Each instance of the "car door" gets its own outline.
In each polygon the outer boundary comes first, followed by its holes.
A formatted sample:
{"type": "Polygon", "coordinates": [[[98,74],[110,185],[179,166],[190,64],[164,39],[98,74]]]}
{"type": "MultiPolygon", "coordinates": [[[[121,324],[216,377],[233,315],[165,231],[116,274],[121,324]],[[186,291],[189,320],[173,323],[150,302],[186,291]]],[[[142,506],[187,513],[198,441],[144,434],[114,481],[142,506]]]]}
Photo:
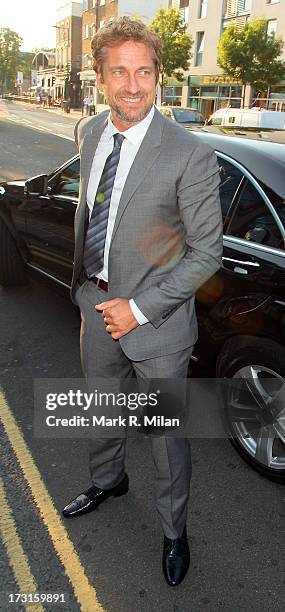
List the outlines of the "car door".
{"type": "Polygon", "coordinates": [[[222,169],[221,198],[224,223],[224,244],[222,269],[197,293],[200,333],[200,352],[207,346],[207,352],[216,351],[223,345],[225,339],[234,335],[266,335],[274,337],[280,333],[280,320],[276,322],[276,307],[272,311],[272,317],[267,317],[271,302],[280,302],[278,308],[283,310],[285,283],[284,273],[285,255],[284,247],[285,231],[278,213],[259,184],[241,165],[222,154],[218,154],[219,162],[222,169]],[[271,329],[264,329],[270,323],[271,329]]]}
{"type": "Polygon", "coordinates": [[[226,230],[224,241],[223,266],[223,277],[227,285],[226,293],[235,297],[227,304],[231,315],[231,325],[235,319],[235,332],[239,332],[274,337],[277,341],[281,340],[280,333],[284,334],[284,329],[281,325],[281,319],[284,315],[285,275],[285,229],[278,212],[260,185],[252,178],[245,177],[241,190],[236,198],[226,230]],[[279,304],[280,308],[273,308],[272,304],[279,304]]]}
{"type": "Polygon", "coordinates": [[[78,199],[79,185],[79,173],[80,167],[79,157],[67,164],[50,178],[47,195],[30,198],[27,213],[27,241],[31,257],[30,264],[36,268],[50,275],[65,284],[69,285],[71,280],[73,263],[74,241],[74,217],[78,199]]]}

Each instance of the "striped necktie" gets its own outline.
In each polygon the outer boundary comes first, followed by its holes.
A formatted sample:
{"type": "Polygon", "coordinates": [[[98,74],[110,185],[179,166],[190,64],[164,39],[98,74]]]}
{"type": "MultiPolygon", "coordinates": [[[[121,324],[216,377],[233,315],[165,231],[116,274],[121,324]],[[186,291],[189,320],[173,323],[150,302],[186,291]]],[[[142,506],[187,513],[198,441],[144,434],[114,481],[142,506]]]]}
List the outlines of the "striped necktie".
{"type": "Polygon", "coordinates": [[[113,186],[120,157],[121,147],[122,143],[125,138],[122,134],[117,133],[113,135],[114,141],[114,146],[112,152],[106,160],[97,191],[91,216],[87,230],[84,249],[83,265],[88,278],[95,276],[103,269],[104,263],[104,252],[108,221],[110,204],[113,186]]]}

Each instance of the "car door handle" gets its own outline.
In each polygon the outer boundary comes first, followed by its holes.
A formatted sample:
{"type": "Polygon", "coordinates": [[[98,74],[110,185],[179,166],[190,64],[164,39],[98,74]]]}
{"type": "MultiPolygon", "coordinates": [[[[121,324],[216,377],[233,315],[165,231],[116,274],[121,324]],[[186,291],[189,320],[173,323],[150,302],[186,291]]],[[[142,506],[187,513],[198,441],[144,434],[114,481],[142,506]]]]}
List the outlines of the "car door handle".
{"type": "Polygon", "coordinates": [[[260,264],[258,262],[252,261],[247,261],[234,259],[226,257],[222,257],[223,265],[226,269],[229,269],[236,273],[241,274],[247,275],[247,274],[255,269],[260,268],[260,264]]]}

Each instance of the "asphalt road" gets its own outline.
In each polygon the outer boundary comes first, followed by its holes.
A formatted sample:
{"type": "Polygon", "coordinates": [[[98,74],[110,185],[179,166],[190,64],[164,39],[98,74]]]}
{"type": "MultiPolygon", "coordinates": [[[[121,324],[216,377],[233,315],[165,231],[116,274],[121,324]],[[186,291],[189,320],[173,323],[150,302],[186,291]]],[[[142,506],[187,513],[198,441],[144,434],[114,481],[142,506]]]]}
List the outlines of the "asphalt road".
{"type": "MultiPolygon", "coordinates": [[[[73,139],[73,131],[77,118],[68,116],[57,110],[47,110],[27,104],[16,103],[0,99],[0,141],[1,145],[0,162],[0,180],[22,179],[42,173],[48,173],[65,161],[77,152],[73,139]]],[[[81,114],[77,113],[79,119],[81,114]]]]}
{"type": "MultiPolygon", "coordinates": [[[[37,439],[33,432],[33,384],[36,379],[81,378],[79,351],[79,321],[77,312],[64,291],[33,275],[28,285],[20,288],[0,289],[0,375],[5,404],[2,416],[5,427],[1,427],[1,478],[5,493],[6,505],[1,501],[3,541],[0,545],[0,610],[23,610],[20,604],[8,605],[8,593],[19,593],[19,581],[27,585],[23,577],[23,563],[17,568],[20,545],[39,593],[64,593],[66,604],[43,604],[43,610],[77,611],[81,609],[89,611],[104,610],[111,612],[208,612],[278,612],[284,609],[284,571],[282,549],[282,531],[284,527],[284,489],[258,475],[245,464],[226,440],[192,440],[193,472],[188,528],[192,560],[189,576],[178,589],[170,589],[163,579],[161,569],[162,533],[154,505],[153,488],[154,471],[147,439],[142,436],[128,440],[127,468],[130,478],[130,490],[127,496],[109,500],[95,512],[73,520],[61,520],[60,511],[64,504],[89,484],[87,465],[88,455],[88,442],[84,440],[37,439]],[[88,601],[88,588],[83,588],[82,568],[93,592],[88,601]]],[[[34,127],[44,111],[20,111],[18,121],[0,116],[0,162],[6,176],[29,176],[52,168],[74,153],[72,142],[53,134],[40,132],[34,127]],[[33,127],[23,124],[24,112],[33,112],[33,127]],[[14,155],[18,143],[21,148],[19,156],[14,155]]],[[[66,117],[66,132],[76,120],[66,117]]]]}

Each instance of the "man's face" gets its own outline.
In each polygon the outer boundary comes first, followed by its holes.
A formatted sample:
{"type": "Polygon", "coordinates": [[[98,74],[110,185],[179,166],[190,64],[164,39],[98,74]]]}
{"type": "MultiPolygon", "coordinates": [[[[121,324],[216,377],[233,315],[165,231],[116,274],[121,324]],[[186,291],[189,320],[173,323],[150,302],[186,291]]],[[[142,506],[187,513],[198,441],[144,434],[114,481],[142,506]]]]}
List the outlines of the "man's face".
{"type": "Polygon", "coordinates": [[[127,41],[115,47],[107,47],[106,58],[103,63],[103,81],[101,74],[97,73],[97,84],[100,90],[104,92],[107,102],[110,107],[114,125],[121,131],[125,130],[143,120],[148,113],[154,102],[156,89],[155,69],[151,49],[142,43],[131,41],[127,41]]]}

